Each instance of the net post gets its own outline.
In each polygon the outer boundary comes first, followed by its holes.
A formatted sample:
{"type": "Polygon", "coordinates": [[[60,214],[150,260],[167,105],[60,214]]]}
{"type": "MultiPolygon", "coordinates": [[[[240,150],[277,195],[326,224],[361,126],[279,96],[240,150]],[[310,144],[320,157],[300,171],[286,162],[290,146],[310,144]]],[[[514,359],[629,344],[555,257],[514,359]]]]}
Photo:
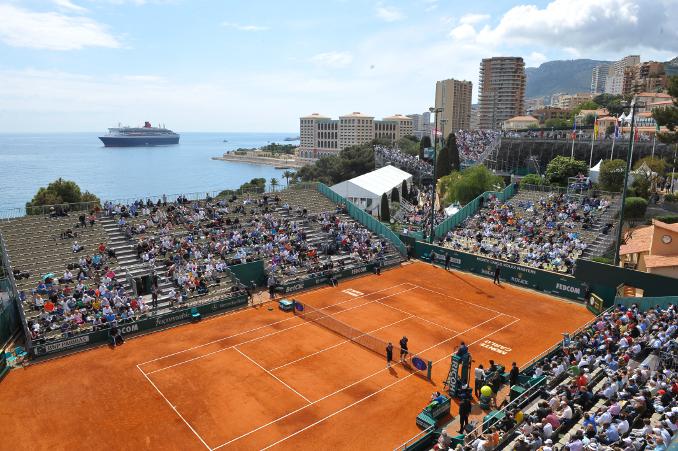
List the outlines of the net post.
{"type": "Polygon", "coordinates": [[[432,364],[433,364],[431,360],[428,361],[427,370],[427,379],[430,380],[431,380],[432,364]]]}

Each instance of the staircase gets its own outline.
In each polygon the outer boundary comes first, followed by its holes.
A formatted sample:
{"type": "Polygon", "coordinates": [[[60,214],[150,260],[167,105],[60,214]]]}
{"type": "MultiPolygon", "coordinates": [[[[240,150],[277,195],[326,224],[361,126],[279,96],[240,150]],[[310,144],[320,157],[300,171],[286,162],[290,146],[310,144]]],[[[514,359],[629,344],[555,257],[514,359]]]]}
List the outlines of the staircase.
{"type": "MultiPolygon", "coordinates": [[[[164,267],[158,263],[152,268],[149,264],[142,261],[136,254],[136,247],[132,240],[128,239],[118,226],[116,220],[111,217],[101,217],[100,222],[108,237],[108,248],[114,250],[116,254],[116,258],[120,267],[120,272],[118,275],[128,293],[136,295],[137,293],[136,287],[131,284],[129,280],[152,275],[154,271],[158,278],[158,309],[157,313],[163,313],[169,310],[170,304],[170,300],[168,294],[172,284],[164,274],[164,267]]],[[[151,302],[150,297],[145,300],[150,308],[151,302]]]]}

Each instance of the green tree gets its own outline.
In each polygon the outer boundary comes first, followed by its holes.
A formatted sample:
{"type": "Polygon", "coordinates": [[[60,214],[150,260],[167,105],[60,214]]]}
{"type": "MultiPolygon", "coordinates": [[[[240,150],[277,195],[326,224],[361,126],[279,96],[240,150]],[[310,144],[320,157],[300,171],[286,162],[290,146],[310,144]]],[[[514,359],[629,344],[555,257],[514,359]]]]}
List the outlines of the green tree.
{"type": "Polygon", "coordinates": [[[397,143],[398,147],[402,152],[412,156],[415,156],[419,154],[419,146],[420,142],[416,137],[411,135],[407,135],[400,139],[397,143]]]}
{"type": "Polygon", "coordinates": [[[424,136],[423,136],[419,144],[419,155],[420,159],[424,160],[424,149],[431,147],[432,147],[432,143],[430,137],[431,136],[426,135],[424,136]]]}
{"type": "Polygon", "coordinates": [[[624,108],[626,102],[623,96],[619,95],[615,95],[604,93],[593,98],[593,101],[601,107],[606,108],[611,115],[618,116],[623,112],[624,108]]]}
{"type": "Polygon", "coordinates": [[[383,193],[381,198],[380,211],[380,220],[384,222],[389,222],[390,220],[390,210],[388,198],[386,194],[387,193],[383,193]]]}
{"type": "Polygon", "coordinates": [[[273,192],[274,191],[275,193],[276,189],[276,188],[279,184],[279,180],[278,182],[277,178],[271,178],[270,183],[273,192]]]}
{"type": "Polygon", "coordinates": [[[538,174],[527,174],[527,175],[520,179],[520,185],[544,185],[545,182],[543,178],[538,174]]]}
{"type": "Polygon", "coordinates": [[[589,126],[590,126],[594,125],[595,119],[595,115],[591,114],[587,114],[584,118],[584,124],[582,125],[589,126]]]}
{"type": "Polygon", "coordinates": [[[599,177],[599,184],[603,190],[613,192],[619,192],[622,190],[625,176],[626,166],[626,161],[619,159],[613,160],[605,160],[601,165],[599,177]]]}
{"type": "Polygon", "coordinates": [[[546,171],[546,177],[549,183],[563,186],[567,186],[568,177],[574,177],[580,174],[587,175],[588,173],[588,166],[585,161],[573,160],[568,157],[562,156],[556,156],[548,165],[546,171]]]}
{"type": "MultiPolygon", "coordinates": [[[[38,214],[43,211],[32,207],[61,204],[74,204],[90,202],[97,206],[100,205],[100,199],[92,193],[86,191],[83,193],[80,188],[74,181],[70,181],[59,178],[45,187],[41,187],[34,196],[31,201],[26,203],[26,210],[27,214],[38,214]]],[[[70,208],[82,208],[79,206],[73,206],[70,208]]]]}
{"type": "Polygon", "coordinates": [[[610,124],[606,127],[605,132],[605,134],[608,135],[612,135],[615,131],[615,126],[614,124],[610,124]]]}
{"type": "Polygon", "coordinates": [[[668,84],[668,92],[672,98],[673,104],[665,108],[655,108],[652,112],[653,117],[659,126],[664,126],[669,130],[658,134],[658,139],[665,143],[669,143],[678,144],[678,132],[675,127],[678,127],[678,75],[669,77],[668,84]]]}
{"type": "Polygon", "coordinates": [[[391,202],[400,202],[400,195],[397,187],[394,187],[391,192],[391,202]]]}
{"type": "Polygon", "coordinates": [[[648,204],[647,200],[643,198],[639,197],[629,197],[625,199],[624,213],[626,218],[631,219],[639,219],[644,217],[648,204]]]}
{"type": "Polygon", "coordinates": [[[544,126],[547,128],[571,128],[572,126],[572,120],[553,118],[545,121],[544,126]]]}
{"type": "Polygon", "coordinates": [[[406,180],[403,180],[401,188],[402,194],[403,199],[409,199],[409,190],[408,185],[406,180]]]}
{"type": "Polygon", "coordinates": [[[457,202],[465,204],[472,200],[485,191],[494,191],[503,189],[504,185],[503,178],[494,174],[482,165],[476,165],[459,172],[453,172],[440,180],[440,190],[446,204],[457,202]]]}
{"type": "Polygon", "coordinates": [[[302,167],[297,172],[302,181],[319,181],[328,185],[332,185],[355,177],[371,171],[375,169],[374,150],[372,144],[365,144],[345,148],[337,155],[326,156],[321,158],[313,164],[302,167]]]}
{"type": "Polygon", "coordinates": [[[461,161],[458,147],[456,141],[456,134],[451,133],[448,138],[446,145],[449,150],[451,166],[451,170],[455,170],[457,171],[461,170],[461,161]]]}
{"type": "Polygon", "coordinates": [[[287,170],[285,170],[282,175],[286,180],[287,187],[288,185],[289,187],[289,182],[290,178],[294,175],[294,172],[287,170]]]}
{"type": "Polygon", "coordinates": [[[436,166],[435,171],[436,172],[435,176],[436,180],[437,180],[444,176],[449,174],[452,171],[451,154],[450,148],[447,145],[438,151],[436,166]]]}
{"type": "Polygon", "coordinates": [[[600,108],[600,105],[599,105],[595,102],[591,100],[584,102],[574,109],[573,112],[575,116],[581,112],[583,110],[595,110],[600,108]]]}

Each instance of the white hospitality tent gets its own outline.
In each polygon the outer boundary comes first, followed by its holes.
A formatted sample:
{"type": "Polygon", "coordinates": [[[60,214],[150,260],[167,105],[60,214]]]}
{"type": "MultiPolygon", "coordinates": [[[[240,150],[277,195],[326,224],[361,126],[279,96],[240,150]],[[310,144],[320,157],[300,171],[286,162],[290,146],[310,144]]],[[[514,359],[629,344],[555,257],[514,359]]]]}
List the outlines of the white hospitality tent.
{"type": "Polygon", "coordinates": [[[406,180],[408,188],[412,186],[412,175],[393,166],[388,165],[376,170],[348,180],[339,183],[330,187],[334,192],[346,198],[362,209],[371,214],[379,210],[382,195],[385,193],[390,200],[392,190],[396,187],[402,199],[402,183],[406,180]]]}
{"type": "Polygon", "coordinates": [[[600,171],[603,160],[601,159],[596,165],[589,169],[589,178],[593,183],[597,183],[599,179],[600,171]]]}

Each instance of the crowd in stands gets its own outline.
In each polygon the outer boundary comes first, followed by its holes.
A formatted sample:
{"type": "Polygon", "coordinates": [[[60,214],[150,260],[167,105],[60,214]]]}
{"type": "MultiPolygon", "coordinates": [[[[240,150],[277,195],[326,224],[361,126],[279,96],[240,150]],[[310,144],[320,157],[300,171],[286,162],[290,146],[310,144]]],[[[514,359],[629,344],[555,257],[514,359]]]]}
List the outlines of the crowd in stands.
{"type": "MultiPolygon", "coordinates": [[[[129,322],[149,313],[149,308],[141,297],[133,298],[125,290],[110,266],[112,255],[103,243],[88,256],[81,252],[77,263],[68,265],[60,278],[52,273],[47,273],[29,294],[22,290],[19,295],[22,302],[29,301],[36,316],[30,315],[27,324],[33,340],[37,340],[43,338],[51,333],[64,336],[69,336],[88,331],[106,328],[111,324],[129,322]]],[[[86,250],[74,242],[74,254],[86,250]]]]}
{"type": "Polygon", "coordinates": [[[456,141],[462,163],[482,163],[488,156],[492,152],[500,145],[502,135],[500,131],[496,130],[460,130],[455,133],[456,141]]]}
{"type": "Polygon", "coordinates": [[[344,206],[337,206],[334,211],[311,214],[304,208],[291,206],[279,197],[264,194],[260,197],[217,199],[201,203],[181,202],[164,207],[141,205],[129,207],[129,214],[139,216],[135,220],[127,222],[124,206],[120,212],[119,225],[130,238],[137,239],[137,253],[140,259],[154,266],[159,258],[165,268],[166,276],[173,282],[175,289],[169,294],[179,302],[194,293],[205,294],[211,285],[218,284],[229,265],[263,260],[279,282],[302,273],[313,273],[333,268],[330,256],[341,253],[349,255],[353,262],[368,262],[382,257],[387,245],[383,241],[374,238],[369,231],[354,221],[345,219],[341,214],[346,212],[344,206]],[[323,231],[323,239],[318,243],[311,243],[307,238],[307,225],[323,231]]]}
{"type": "Polygon", "coordinates": [[[621,450],[626,451],[665,450],[678,435],[678,343],[676,339],[678,328],[678,314],[675,304],[663,309],[656,308],[643,312],[635,305],[629,308],[620,306],[600,316],[576,336],[566,338],[558,352],[536,363],[528,375],[534,377],[545,376],[547,383],[540,390],[536,399],[507,405],[505,417],[484,434],[479,428],[466,436],[465,445],[459,445],[457,449],[486,451],[494,449],[500,442],[503,448],[524,451],[548,451],[561,450],[576,451],[621,450]]]}
{"type": "Polygon", "coordinates": [[[416,179],[421,179],[421,177],[426,176],[431,177],[433,173],[433,167],[431,163],[418,158],[418,156],[413,156],[400,151],[398,148],[392,148],[384,146],[374,146],[375,154],[381,158],[384,164],[390,164],[399,168],[404,171],[414,175],[416,179]]]}
{"type": "MultiPolygon", "coordinates": [[[[423,231],[427,234],[430,233],[431,217],[431,209],[433,208],[432,191],[429,186],[421,190],[413,187],[410,197],[414,204],[409,204],[401,205],[403,212],[399,220],[403,225],[403,233],[407,234],[411,231],[423,231]]],[[[436,210],[434,216],[435,226],[439,224],[445,219],[445,215],[442,211],[436,210]]]]}
{"type": "Polygon", "coordinates": [[[605,211],[609,206],[609,201],[598,198],[587,198],[580,199],[562,194],[551,193],[536,201],[515,200],[503,202],[492,196],[481,209],[457,228],[449,231],[441,241],[444,246],[457,250],[470,252],[508,261],[554,271],[571,272],[576,259],[588,245],[580,236],[580,232],[593,228],[598,213],[605,211]]]}

